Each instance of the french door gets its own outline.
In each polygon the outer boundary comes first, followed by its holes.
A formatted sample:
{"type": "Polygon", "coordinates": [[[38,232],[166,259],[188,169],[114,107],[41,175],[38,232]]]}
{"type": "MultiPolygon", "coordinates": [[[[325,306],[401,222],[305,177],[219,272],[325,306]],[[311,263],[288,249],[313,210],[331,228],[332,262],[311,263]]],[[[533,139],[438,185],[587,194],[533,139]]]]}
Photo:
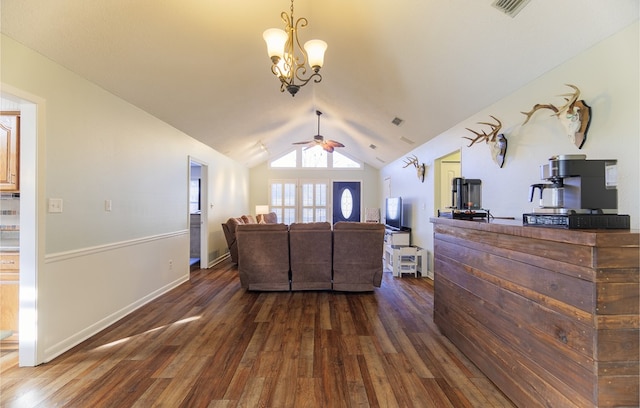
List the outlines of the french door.
{"type": "Polygon", "coordinates": [[[295,180],[274,180],[270,182],[270,195],[269,199],[270,207],[270,211],[276,212],[279,222],[289,225],[294,222],[320,222],[329,220],[330,207],[328,180],[295,180]]]}

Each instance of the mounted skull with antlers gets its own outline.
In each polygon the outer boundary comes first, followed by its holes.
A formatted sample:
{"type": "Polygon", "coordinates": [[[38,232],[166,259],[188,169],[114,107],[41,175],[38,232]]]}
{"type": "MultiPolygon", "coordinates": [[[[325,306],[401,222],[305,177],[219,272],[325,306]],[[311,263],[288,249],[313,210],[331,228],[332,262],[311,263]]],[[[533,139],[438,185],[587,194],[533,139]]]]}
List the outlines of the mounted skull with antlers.
{"type": "Polygon", "coordinates": [[[487,134],[484,130],[480,133],[466,127],[466,129],[475,134],[476,138],[462,137],[471,141],[471,143],[467,146],[470,147],[477,142],[485,141],[485,143],[489,145],[491,152],[492,158],[500,168],[503,166],[506,154],[507,146],[507,140],[504,134],[498,134],[503,124],[496,117],[489,115],[496,123],[495,124],[487,122],[478,122],[478,124],[491,126],[491,132],[487,134]]]}
{"type": "Polygon", "coordinates": [[[412,157],[407,157],[404,162],[405,164],[402,168],[406,168],[411,165],[412,165],[416,168],[417,174],[418,179],[422,182],[424,182],[426,170],[426,167],[424,163],[420,164],[418,159],[417,156],[413,155],[412,157]]]}
{"type": "Polygon", "coordinates": [[[556,113],[554,115],[558,118],[564,127],[567,135],[571,141],[580,149],[584,145],[591,118],[591,109],[583,100],[579,100],[580,92],[579,88],[574,85],[565,84],[575,91],[572,93],[560,95],[564,97],[566,103],[559,108],[551,104],[536,104],[529,112],[520,112],[527,116],[522,125],[526,124],[537,110],[544,109],[549,109],[556,113]]]}

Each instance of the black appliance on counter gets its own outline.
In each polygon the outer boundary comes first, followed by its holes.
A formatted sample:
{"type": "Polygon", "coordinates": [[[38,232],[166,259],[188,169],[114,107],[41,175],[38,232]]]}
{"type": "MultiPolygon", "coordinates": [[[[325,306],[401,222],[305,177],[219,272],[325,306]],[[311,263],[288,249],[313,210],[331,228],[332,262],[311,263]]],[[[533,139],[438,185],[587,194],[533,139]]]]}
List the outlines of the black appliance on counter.
{"type": "Polygon", "coordinates": [[[575,229],[630,229],[630,219],[628,215],[617,215],[617,160],[586,160],[586,155],[560,155],[549,158],[549,163],[540,167],[541,179],[548,183],[534,184],[530,187],[530,195],[529,200],[533,202],[535,189],[540,189],[540,205],[531,213],[523,214],[523,225],[528,226],[536,226],[575,229]]]}
{"type": "Polygon", "coordinates": [[[466,179],[463,177],[457,177],[452,179],[452,205],[444,210],[438,210],[438,217],[470,220],[479,219],[488,219],[489,211],[482,209],[481,202],[481,179],[466,179]]]}

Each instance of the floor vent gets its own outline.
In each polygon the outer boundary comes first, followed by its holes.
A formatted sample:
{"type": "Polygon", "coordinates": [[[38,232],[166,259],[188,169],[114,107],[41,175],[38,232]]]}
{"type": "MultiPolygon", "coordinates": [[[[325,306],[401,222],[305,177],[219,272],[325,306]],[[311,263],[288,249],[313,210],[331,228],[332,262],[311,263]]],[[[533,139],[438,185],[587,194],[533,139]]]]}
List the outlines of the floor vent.
{"type": "Polygon", "coordinates": [[[496,8],[512,18],[516,16],[531,0],[494,0],[492,6],[496,8]]]}

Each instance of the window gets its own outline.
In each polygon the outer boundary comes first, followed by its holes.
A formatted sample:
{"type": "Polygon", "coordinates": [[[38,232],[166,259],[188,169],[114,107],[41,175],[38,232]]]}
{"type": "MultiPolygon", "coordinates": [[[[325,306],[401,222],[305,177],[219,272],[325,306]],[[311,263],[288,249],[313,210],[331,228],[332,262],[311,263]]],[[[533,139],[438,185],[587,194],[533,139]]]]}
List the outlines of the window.
{"type": "Polygon", "coordinates": [[[277,214],[279,222],[289,225],[294,222],[321,222],[329,220],[329,205],[330,201],[328,197],[329,185],[327,180],[296,180],[274,180],[270,182],[270,198],[269,198],[271,210],[277,214]]]}
{"type": "Polygon", "coordinates": [[[340,200],[340,207],[343,218],[349,219],[351,217],[353,210],[353,197],[349,189],[345,189],[342,194],[340,200]]]}
{"type": "Polygon", "coordinates": [[[350,158],[336,150],[332,153],[328,153],[319,146],[310,147],[306,146],[299,147],[273,160],[269,164],[271,168],[286,168],[331,169],[335,168],[344,169],[363,169],[363,163],[350,158]]]}
{"type": "Polygon", "coordinates": [[[297,150],[294,150],[281,157],[272,161],[270,165],[272,167],[283,168],[293,168],[297,167],[297,150]]]}
{"type": "Polygon", "coordinates": [[[201,179],[191,179],[190,182],[190,191],[189,198],[190,212],[191,214],[199,212],[201,209],[201,179]]]}
{"type": "Polygon", "coordinates": [[[328,154],[321,146],[317,145],[310,148],[302,149],[302,167],[311,168],[327,168],[327,156],[328,154]]]}
{"type": "Polygon", "coordinates": [[[356,168],[358,169],[363,167],[362,164],[336,151],[334,151],[332,155],[333,160],[332,165],[333,168],[356,168]]]}

